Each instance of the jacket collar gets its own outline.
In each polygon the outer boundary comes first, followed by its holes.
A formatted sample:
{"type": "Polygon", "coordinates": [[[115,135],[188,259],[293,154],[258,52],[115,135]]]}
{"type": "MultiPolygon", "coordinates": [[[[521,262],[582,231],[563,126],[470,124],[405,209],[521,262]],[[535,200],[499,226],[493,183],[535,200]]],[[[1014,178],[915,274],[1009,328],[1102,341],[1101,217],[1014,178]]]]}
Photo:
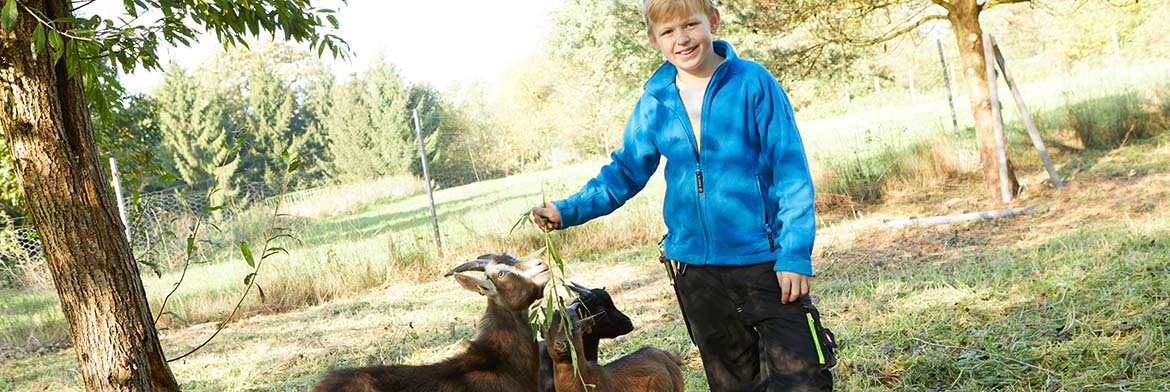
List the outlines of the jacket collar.
{"type": "MultiPolygon", "coordinates": [[[[670,96],[677,96],[677,86],[675,86],[675,82],[677,74],[677,70],[675,66],[669,62],[664,62],[651,76],[643,86],[645,90],[652,95],[660,98],[670,96]]],[[[716,81],[727,72],[721,70],[727,68],[731,62],[735,61],[737,57],[730,43],[723,40],[713,40],[712,45],[716,54],[724,57],[711,76],[712,82],[716,81]]]]}

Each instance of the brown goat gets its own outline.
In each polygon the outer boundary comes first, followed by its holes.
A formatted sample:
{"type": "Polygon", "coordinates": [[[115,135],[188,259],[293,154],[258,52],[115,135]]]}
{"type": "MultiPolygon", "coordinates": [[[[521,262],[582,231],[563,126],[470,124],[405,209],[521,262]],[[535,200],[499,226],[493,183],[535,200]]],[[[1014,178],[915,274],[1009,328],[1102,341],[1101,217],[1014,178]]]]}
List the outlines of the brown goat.
{"type": "Polygon", "coordinates": [[[554,365],[554,379],[557,392],[680,392],[684,390],[683,376],[680,367],[681,361],[678,355],[651,347],[645,347],[603,366],[585,359],[583,355],[582,333],[591,328],[598,315],[581,318],[574,306],[567,310],[569,315],[569,322],[566,329],[559,314],[555,312],[545,339],[550,345],[549,353],[554,365]],[[580,376],[575,373],[570,351],[575,349],[580,376]],[[568,339],[572,339],[572,349],[568,339]]]}
{"type": "Polygon", "coordinates": [[[538,368],[537,347],[528,315],[528,307],[543,296],[543,289],[549,280],[549,266],[542,260],[520,262],[510,256],[489,254],[458,266],[450,272],[463,288],[487,296],[487,305],[478,333],[464,352],[439,363],[418,366],[402,365],[377,366],[335,370],[326,375],[312,391],[317,392],[382,392],[395,391],[438,392],[492,392],[535,391],[537,387],[538,368]],[[487,279],[480,279],[459,273],[467,271],[484,271],[487,279]]]}
{"type": "MultiPolygon", "coordinates": [[[[627,334],[634,329],[631,320],[615,306],[609,293],[603,288],[587,288],[574,282],[570,282],[565,286],[579,295],[573,302],[581,310],[590,315],[598,315],[592,328],[584,332],[582,336],[584,359],[595,362],[598,358],[599,339],[607,339],[614,338],[627,334]]],[[[553,364],[548,351],[546,342],[542,340],[539,344],[540,352],[540,371],[539,376],[540,392],[556,392],[555,385],[553,364]]]]}

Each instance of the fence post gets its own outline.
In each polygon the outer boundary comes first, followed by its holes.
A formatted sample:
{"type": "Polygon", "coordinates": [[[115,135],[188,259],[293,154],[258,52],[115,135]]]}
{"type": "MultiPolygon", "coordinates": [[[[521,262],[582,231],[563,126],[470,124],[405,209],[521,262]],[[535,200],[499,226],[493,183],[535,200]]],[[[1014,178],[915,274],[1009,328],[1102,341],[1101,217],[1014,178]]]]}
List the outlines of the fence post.
{"type": "Polygon", "coordinates": [[[915,82],[914,78],[913,69],[909,69],[907,72],[908,76],[909,88],[911,100],[912,105],[917,103],[917,98],[915,82]]]}
{"type": "Polygon", "coordinates": [[[1114,53],[1114,59],[1117,63],[1121,61],[1121,54],[1119,46],[1119,40],[1117,32],[1116,25],[1112,25],[1111,28],[1112,41],[1114,53]]]}
{"type": "Polygon", "coordinates": [[[124,227],[125,235],[129,243],[131,240],[127,216],[125,209],[123,195],[120,182],[120,175],[117,167],[117,163],[115,157],[110,157],[109,160],[114,188],[118,204],[119,215],[124,227]]]}
{"type": "Polygon", "coordinates": [[[957,121],[957,113],[954,104],[951,82],[942,46],[941,39],[936,39],[937,47],[940,61],[940,65],[947,91],[947,96],[953,125],[953,129],[956,139],[956,146],[960,140],[959,128],[957,121]]]}
{"type": "Polygon", "coordinates": [[[1050,177],[1050,180],[1055,188],[1062,188],[1063,184],[1058,173],[1056,171],[1035,122],[1028,111],[1023,99],[1022,94],[1010,73],[1006,67],[1006,62],[995,40],[994,36],[990,36],[990,44],[994,50],[995,60],[1001,71],[1017,105],[1017,108],[1025,124],[1032,142],[1034,146],[1037,150],[1050,177]]]}
{"type": "Polygon", "coordinates": [[[1012,202],[1012,195],[1007,163],[1005,134],[1002,121],[1001,104],[999,100],[997,89],[997,81],[998,77],[995,67],[995,62],[990,33],[984,32],[983,37],[983,42],[987,77],[990,96],[990,103],[992,111],[997,158],[999,169],[999,178],[1002,202],[1007,203],[1012,202]]]}
{"type": "Polygon", "coordinates": [[[434,200],[425,153],[425,148],[421,133],[421,129],[419,123],[417,109],[413,110],[413,117],[419,149],[424,178],[428,195],[436,245],[439,258],[443,258],[443,253],[441,240],[434,200]]]}

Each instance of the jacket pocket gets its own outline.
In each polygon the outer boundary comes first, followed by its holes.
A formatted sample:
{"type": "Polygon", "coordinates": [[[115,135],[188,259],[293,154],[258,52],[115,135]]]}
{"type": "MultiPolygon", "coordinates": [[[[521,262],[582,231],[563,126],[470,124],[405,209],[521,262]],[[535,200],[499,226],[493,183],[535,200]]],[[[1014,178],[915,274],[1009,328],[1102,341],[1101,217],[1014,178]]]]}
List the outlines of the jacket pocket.
{"type": "Polygon", "coordinates": [[[775,252],[776,250],[775,237],[771,225],[771,218],[767,208],[768,204],[764,195],[765,195],[763,183],[760,174],[756,174],[755,178],[756,182],[756,197],[761,213],[761,221],[768,240],[770,251],[775,252]]]}

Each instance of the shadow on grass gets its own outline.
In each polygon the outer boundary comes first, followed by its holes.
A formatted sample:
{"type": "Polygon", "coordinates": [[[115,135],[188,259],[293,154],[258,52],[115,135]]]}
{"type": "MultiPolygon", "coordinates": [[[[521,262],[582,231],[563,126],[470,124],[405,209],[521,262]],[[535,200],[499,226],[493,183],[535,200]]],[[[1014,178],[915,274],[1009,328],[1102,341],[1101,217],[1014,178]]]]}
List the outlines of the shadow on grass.
{"type": "MultiPolygon", "coordinates": [[[[338,237],[351,236],[357,238],[365,238],[389,230],[403,230],[429,226],[431,218],[428,204],[422,203],[418,208],[407,210],[380,213],[368,216],[354,216],[329,223],[320,230],[316,230],[302,240],[309,243],[313,243],[335,241],[338,237]]],[[[539,191],[499,198],[492,194],[486,193],[465,199],[456,207],[452,207],[456,203],[450,202],[435,205],[439,221],[446,221],[451,218],[521,199],[539,197],[539,191]]]]}
{"type": "Polygon", "coordinates": [[[1167,346],[1170,341],[1170,248],[1170,233],[1163,224],[1158,231],[1141,233],[1121,224],[1070,229],[1029,248],[1007,246],[933,263],[905,260],[879,265],[859,263],[825,265],[822,274],[831,278],[818,282],[825,302],[842,327],[838,336],[843,345],[841,375],[848,390],[867,390],[876,388],[969,390],[1112,389],[1129,387],[1142,390],[1167,390],[1170,386],[1170,363],[1167,346]],[[833,279],[838,276],[851,276],[849,281],[833,279]],[[868,280],[868,284],[856,285],[858,279],[868,280]]]}

